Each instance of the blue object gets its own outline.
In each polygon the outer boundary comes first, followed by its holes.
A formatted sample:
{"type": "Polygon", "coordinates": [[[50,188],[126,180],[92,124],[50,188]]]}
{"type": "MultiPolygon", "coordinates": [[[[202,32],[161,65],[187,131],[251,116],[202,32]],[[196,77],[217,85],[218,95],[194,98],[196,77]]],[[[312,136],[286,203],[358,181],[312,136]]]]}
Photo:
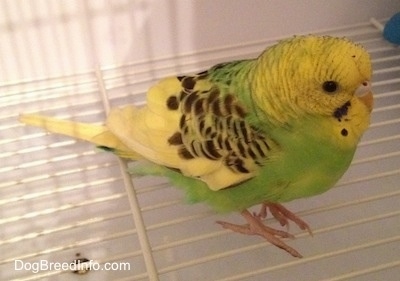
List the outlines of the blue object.
{"type": "Polygon", "coordinates": [[[386,40],[394,44],[396,44],[400,45],[400,12],[392,16],[386,24],[383,31],[383,35],[386,40]]]}

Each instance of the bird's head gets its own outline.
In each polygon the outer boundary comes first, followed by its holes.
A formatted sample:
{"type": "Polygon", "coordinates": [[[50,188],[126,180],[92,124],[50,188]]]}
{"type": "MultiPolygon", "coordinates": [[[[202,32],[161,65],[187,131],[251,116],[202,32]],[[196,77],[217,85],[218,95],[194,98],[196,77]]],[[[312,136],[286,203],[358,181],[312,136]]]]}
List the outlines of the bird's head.
{"type": "Polygon", "coordinates": [[[368,113],[372,110],[373,102],[371,90],[371,81],[372,69],[369,55],[363,47],[345,38],[339,38],[327,36],[310,36],[298,36],[282,41],[263,52],[257,60],[254,75],[252,95],[257,108],[280,123],[285,123],[291,120],[300,118],[304,115],[332,116],[347,103],[356,104],[364,111],[368,113]]]}

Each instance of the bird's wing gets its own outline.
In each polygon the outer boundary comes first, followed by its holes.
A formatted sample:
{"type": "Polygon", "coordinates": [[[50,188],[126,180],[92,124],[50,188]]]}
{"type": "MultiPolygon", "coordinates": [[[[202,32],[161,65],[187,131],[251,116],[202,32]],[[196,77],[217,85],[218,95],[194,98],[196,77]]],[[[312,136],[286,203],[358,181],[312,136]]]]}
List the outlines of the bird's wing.
{"type": "Polygon", "coordinates": [[[150,89],[147,98],[147,105],[140,109],[130,106],[112,110],[107,121],[107,127],[126,145],[144,157],[158,164],[180,170],[184,175],[202,180],[213,190],[219,190],[238,184],[255,176],[262,165],[264,165],[270,154],[271,146],[276,147],[275,143],[257,130],[251,127],[246,120],[247,110],[234,94],[209,81],[204,73],[193,76],[172,77],[165,79],[150,89]]]}

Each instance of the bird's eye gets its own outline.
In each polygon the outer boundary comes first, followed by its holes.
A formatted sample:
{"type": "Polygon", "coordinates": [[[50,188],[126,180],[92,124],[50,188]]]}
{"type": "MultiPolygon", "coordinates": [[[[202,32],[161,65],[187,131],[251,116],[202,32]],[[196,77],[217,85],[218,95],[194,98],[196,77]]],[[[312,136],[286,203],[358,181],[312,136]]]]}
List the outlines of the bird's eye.
{"type": "Polygon", "coordinates": [[[338,87],[338,83],[335,81],[325,81],[322,86],[323,90],[328,93],[333,93],[337,91],[338,87]]]}

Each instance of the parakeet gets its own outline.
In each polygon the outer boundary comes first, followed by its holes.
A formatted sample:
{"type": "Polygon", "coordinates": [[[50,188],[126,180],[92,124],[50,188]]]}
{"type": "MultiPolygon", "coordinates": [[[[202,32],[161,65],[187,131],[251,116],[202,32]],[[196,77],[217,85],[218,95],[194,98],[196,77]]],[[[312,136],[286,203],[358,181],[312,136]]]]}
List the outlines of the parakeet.
{"type": "Polygon", "coordinates": [[[334,185],[349,167],[360,138],[369,125],[373,102],[371,87],[372,68],[369,55],[363,47],[345,38],[309,35],[294,37],[281,41],[265,50],[256,58],[218,64],[205,71],[192,75],[165,78],[148,90],[146,106],[139,108],[132,105],[111,109],[104,126],[76,123],[38,115],[21,115],[20,120],[27,124],[43,127],[49,131],[64,134],[89,141],[124,158],[147,160],[134,171],[138,174],[149,174],[167,176],[174,185],[183,189],[190,202],[205,202],[218,212],[240,212],[246,221],[247,225],[237,225],[226,222],[217,222],[225,228],[242,233],[261,236],[273,244],[285,250],[295,257],[301,257],[300,253],[280,239],[293,236],[287,232],[271,228],[262,223],[268,210],[284,226],[291,220],[304,230],[312,231],[307,224],[280,204],[294,199],[316,195],[326,191],[334,185]],[[257,214],[249,212],[248,208],[261,203],[261,211],[257,214]]]}

